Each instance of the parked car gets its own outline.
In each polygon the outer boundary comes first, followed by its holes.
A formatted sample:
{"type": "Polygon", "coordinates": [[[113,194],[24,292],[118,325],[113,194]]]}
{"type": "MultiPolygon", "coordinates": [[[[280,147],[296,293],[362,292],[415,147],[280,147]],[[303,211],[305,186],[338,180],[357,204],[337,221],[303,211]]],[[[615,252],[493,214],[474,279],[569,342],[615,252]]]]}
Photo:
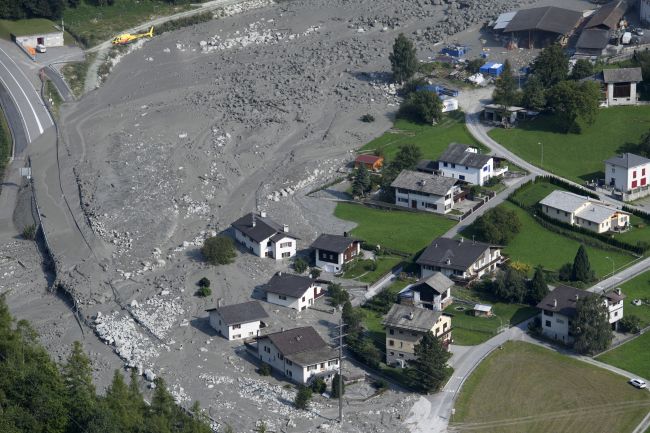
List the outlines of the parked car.
{"type": "Polygon", "coordinates": [[[643,36],[644,34],[644,29],[640,28],[636,28],[635,30],[635,34],[639,36],[643,36]]]}
{"type": "Polygon", "coordinates": [[[46,48],[43,44],[40,44],[36,45],[36,51],[39,53],[44,53],[46,52],[46,48]]]}
{"type": "Polygon", "coordinates": [[[639,389],[645,389],[646,387],[646,382],[640,379],[636,378],[629,380],[629,382],[630,384],[635,387],[639,389]]]}

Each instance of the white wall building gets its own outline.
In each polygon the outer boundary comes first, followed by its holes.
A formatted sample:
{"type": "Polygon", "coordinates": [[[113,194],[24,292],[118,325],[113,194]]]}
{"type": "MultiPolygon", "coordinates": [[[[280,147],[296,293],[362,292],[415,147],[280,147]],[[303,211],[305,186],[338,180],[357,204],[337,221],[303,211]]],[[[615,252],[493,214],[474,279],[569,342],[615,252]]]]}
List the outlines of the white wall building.
{"type": "Polygon", "coordinates": [[[324,294],[323,288],[313,278],[303,276],[290,274],[282,272],[278,272],[271,279],[265,287],[265,291],[267,295],[267,302],[301,311],[306,309],[314,304],[315,300],[324,294]]]}
{"type": "Polygon", "coordinates": [[[620,231],[629,228],[630,214],[598,201],[585,196],[581,196],[567,191],[555,190],[539,202],[542,212],[550,218],[572,225],[584,228],[599,233],[604,233],[610,231],[620,231]]]}
{"type": "Polygon", "coordinates": [[[436,239],[425,249],[416,262],[420,267],[420,278],[427,278],[439,272],[453,280],[464,282],[471,281],[496,270],[497,266],[502,264],[501,247],[473,241],[467,241],[462,238],[458,240],[440,237],[436,239]]]}
{"type": "Polygon", "coordinates": [[[38,45],[42,45],[46,47],[59,47],[64,46],[64,36],[62,31],[55,31],[48,33],[41,33],[26,35],[11,35],[15,42],[26,47],[34,48],[38,45]]]}
{"type": "Polygon", "coordinates": [[[452,142],[438,160],[438,169],[442,176],[458,179],[473,184],[482,185],[492,177],[496,176],[494,168],[494,160],[491,156],[478,153],[478,149],[462,144],[452,142]]]}
{"type": "Polygon", "coordinates": [[[311,245],[314,250],[315,256],[315,263],[316,267],[320,268],[324,271],[333,273],[342,271],[343,265],[352,261],[359,255],[360,251],[361,241],[344,235],[345,236],[326,234],[322,234],[311,245]]]}
{"type": "Polygon", "coordinates": [[[606,184],[624,193],[632,193],[643,189],[648,190],[650,174],[650,159],[645,158],[631,153],[620,154],[605,161],[605,180],[606,184]]]}
{"type": "Polygon", "coordinates": [[[230,305],[206,310],[209,314],[209,321],[212,328],[225,338],[229,340],[234,340],[250,338],[259,336],[259,331],[268,325],[262,320],[268,318],[268,315],[260,303],[256,301],[251,301],[243,303],[230,305]]]}
{"type": "Polygon", "coordinates": [[[460,192],[460,188],[457,184],[459,180],[446,177],[408,170],[403,170],[393,182],[391,185],[395,190],[395,204],[400,206],[442,214],[450,213],[454,206],[454,197],[460,192]]]}
{"type": "Polygon", "coordinates": [[[259,257],[268,257],[278,260],[292,257],[296,255],[298,237],[290,233],[287,225],[280,226],[269,218],[262,212],[259,216],[251,212],[232,223],[236,240],[250,252],[259,257]]]}
{"type": "Polygon", "coordinates": [[[320,377],[327,381],[331,380],[339,368],[338,353],[326,343],[312,327],[308,326],[270,334],[258,338],[257,345],[259,359],[282,373],[292,381],[302,384],[307,384],[316,377],[320,377]]]}
{"type": "Polygon", "coordinates": [[[558,285],[555,289],[548,294],[544,299],[537,304],[537,308],[540,309],[540,317],[543,335],[547,337],[571,345],[574,340],[574,336],[571,331],[572,321],[576,314],[576,305],[579,299],[586,296],[602,296],[603,303],[607,306],[608,314],[608,321],[612,325],[612,329],[616,329],[617,323],[623,316],[623,302],[624,296],[619,289],[604,295],[597,294],[583,290],[563,285],[558,285]]]}
{"type": "Polygon", "coordinates": [[[643,80],[641,67],[631,68],[607,69],[603,70],[602,75],[602,82],[604,83],[606,100],[608,106],[625,105],[634,105],[638,103],[637,84],[643,80]]]}

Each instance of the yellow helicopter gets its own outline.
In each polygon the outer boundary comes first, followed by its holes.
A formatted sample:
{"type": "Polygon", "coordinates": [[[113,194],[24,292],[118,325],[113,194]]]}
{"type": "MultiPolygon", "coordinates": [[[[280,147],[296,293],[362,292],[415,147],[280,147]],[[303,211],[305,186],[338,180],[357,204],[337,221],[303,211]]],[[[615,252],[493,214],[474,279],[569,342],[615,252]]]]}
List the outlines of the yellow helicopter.
{"type": "Polygon", "coordinates": [[[112,41],[112,45],[125,45],[130,43],[138,39],[146,37],[153,38],[153,33],[154,27],[152,26],[147,33],[141,33],[133,34],[127,33],[121,34],[115,37],[112,41]]]}

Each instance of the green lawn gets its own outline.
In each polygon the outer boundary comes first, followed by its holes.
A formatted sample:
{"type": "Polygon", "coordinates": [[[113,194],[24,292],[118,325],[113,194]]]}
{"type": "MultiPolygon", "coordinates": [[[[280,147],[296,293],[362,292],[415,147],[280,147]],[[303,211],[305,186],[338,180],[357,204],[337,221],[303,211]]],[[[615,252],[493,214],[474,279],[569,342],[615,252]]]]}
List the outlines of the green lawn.
{"type": "Polygon", "coordinates": [[[413,143],[421,149],[423,159],[437,159],[452,141],[475,146],[485,150],[468,132],[464,122],[464,113],[457,111],[444,115],[443,119],[438,125],[421,125],[402,119],[396,121],[392,129],[362,147],[360,152],[369,152],[379,148],[383,149],[384,155],[389,162],[397,152],[400,146],[407,143],[413,143]]]}
{"type": "Polygon", "coordinates": [[[434,239],[440,236],[453,227],[456,222],[441,216],[429,213],[419,213],[403,211],[373,209],[362,205],[347,203],[338,203],[334,215],[339,218],[355,222],[359,225],[351,232],[354,236],[362,239],[371,244],[377,244],[387,248],[413,254],[425,247],[434,239]]]}
{"type": "Polygon", "coordinates": [[[583,134],[566,134],[555,132],[554,120],[553,116],[543,116],[527,122],[521,122],[517,128],[508,129],[496,128],[488,133],[492,138],[526,160],[556,174],[580,183],[595,177],[603,178],[604,166],[603,161],[615,155],[620,147],[626,143],[638,143],[642,134],[650,130],[650,106],[636,106],[634,107],[618,107],[599,109],[595,124],[591,126],[585,126],[583,134]],[[543,146],[543,164],[541,164],[542,144],[543,146]]]}
{"type": "MultiPolygon", "coordinates": [[[[629,342],[598,357],[596,359],[627,371],[637,374],[646,379],[650,379],[650,332],[647,332],[629,342]]],[[[629,307],[626,305],[626,309],[629,307]]]]}
{"type": "Polygon", "coordinates": [[[469,377],[462,388],[455,405],[455,413],[449,426],[455,431],[514,433],[524,432],[529,433],[629,433],[639,424],[650,408],[650,392],[637,390],[627,384],[626,378],[535,345],[521,342],[508,342],[488,356],[469,377]]]}
{"type": "Polygon", "coordinates": [[[382,276],[389,272],[392,268],[404,260],[402,257],[394,256],[378,256],[374,262],[378,265],[375,270],[370,270],[370,267],[373,260],[368,259],[358,260],[353,263],[353,266],[344,273],[343,278],[352,279],[358,279],[363,282],[372,283],[376,281],[382,276]]]}
{"type": "Polygon", "coordinates": [[[626,296],[624,308],[624,315],[634,315],[640,318],[644,322],[644,326],[650,325],[650,270],[626,282],[620,286],[623,292],[626,296]],[[646,300],[645,304],[638,306],[633,305],[632,302],[635,299],[646,300]]]}
{"type": "Polygon", "coordinates": [[[152,18],[169,15],[189,9],[190,5],[174,5],[164,1],[156,0],[115,0],[114,5],[98,7],[89,5],[83,2],[76,8],[66,8],[64,12],[65,25],[77,38],[84,45],[88,47],[95,45],[113,36],[152,18]]]}
{"type": "MultiPolygon", "coordinates": [[[[572,263],[580,243],[540,226],[528,212],[509,202],[500,205],[516,212],[522,224],[522,229],[503,250],[504,254],[508,255],[512,260],[524,262],[534,267],[540,265],[549,270],[557,270],[565,263],[572,263]]],[[[598,277],[612,272],[612,261],[605,257],[612,258],[617,269],[634,260],[633,255],[620,251],[606,250],[587,245],[586,247],[592,268],[598,277]]]]}
{"type": "MultiPolygon", "coordinates": [[[[55,25],[55,23],[47,19],[39,18],[31,18],[33,19],[8,20],[0,19],[0,38],[4,39],[11,40],[10,34],[13,33],[19,35],[27,35],[41,32],[44,33],[50,33],[58,31],[55,25]]],[[[70,45],[74,43],[74,38],[66,31],[64,34],[64,42],[66,45],[70,45]]]]}

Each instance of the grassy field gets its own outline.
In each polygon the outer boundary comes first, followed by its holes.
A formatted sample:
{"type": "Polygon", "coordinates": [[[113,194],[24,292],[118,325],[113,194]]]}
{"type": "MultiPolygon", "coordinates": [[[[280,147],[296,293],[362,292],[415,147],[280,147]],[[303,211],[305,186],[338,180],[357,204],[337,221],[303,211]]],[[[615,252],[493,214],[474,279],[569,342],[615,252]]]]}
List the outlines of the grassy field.
{"type": "Polygon", "coordinates": [[[566,134],[555,132],[554,118],[550,116],[541,116],[537,119],[527,122],[523,122],[516,128],[509,129],[495,128],[488,134],[495,140],[526,160],[556,174],[580,183],[593,177],[603,178],[604,165],[603,161],[615,155],[620,147],[627,143],[638,143],[642,134],[650,130],[650,106],[636,106],[634,107],[616,107],[599,110],[595,125],[585,127],[583,134],[566,134]],[[543,146],[543,164],[541,164],[542,144],[543,146]]]}
{"type": "Polygon", "coordinates": [[[378,256],[375,261],[377,266],[375,270],[371,270],[369,266],[373,260],[367,259],[354,262],[353,266],[344,273],[343,278],[352,279],[357,279],[362,282],[373,283],[379,279],[382,276],[390,271],[395,266],[405,259],[401,257],[395,256],[378,256]]]}
{"type": "Polygon", "coordinates": [[[339,203],[336,208],[334,214],[338,218],[355,222],[359,225],[351,232],[354,236],[362,239],[371,244],[378,244],[386,248],[402,251],[408,253],[415,253],[426,246],[434,239],[440,236],[450,229],[457,222],[437,215],[426,213],[417,213],[405,211],[391,211],[374,209],[365,206],[348,203],[339,203]]]}
{"type": "Polygon", "coordinates": [[[644,326],[650,325],[650,270],[626,282],[620,286],[626,297],[624,309],[624,315],[634,315],[638,317],[644,322],[644,326]],[[636,306],[631,303],[635,299],[647,300],[645,304],[640,306],[636,306]]]}
{"type": "MultiPolygon", "coordinates": [[[[534,267],[540,265],[549,270],[557,270],[565,263],[572,263],[580,243],[540,226],[529,213],[512,203],[504,202],[501,206],[516,212],[522,224],[522,229],[502,251],[513,260],[524,262],[534,267]]],[[[620,251],[606,250],[587,245],[586,247],[592,268],[598,277],[611,273],[613,262],[605,257],[612,258],[617,269],[634,260],[632,255],[620,251]]],[[[471,230],[464,234],[471,236],[471,230]]]]}
{"type": "Polygon", "coordinates": [[[650,408],[650,393],[637,390],[627,384],[624,377],[535,345],[519,342],[509,342],[487,357],[469,377],[462,388],[455,406],[456,412],[450,425],[455,431],[514,433],[524,432],[531,433],[622,433],[631,432],[644,417],[650,408]]]}
{"type": "MultiPolygon", "coordinates": [[[[12,139],[10,130],[6,119],[4,113],[0,107],[0,185],[4,177],[4,172],[9,159],[11,155],[12,147],[12,139]]],[[[0,189],[1,191],[1,184],[0,189]]]]}
{"type": "MultiPolygon", "coordinates": [[[[55,25],[55,23],[47,19],[39,18],[31,18],[33,19],[11,20],[0,20],[0,38],[8,40],[11,40],[10,34],[25,35],[32,34],[37,32],[50,33],[58,31],[55,25]]],[[[74,38],[66,31],[64,34],[64,44],[69,45],[74,44],[74,38]]]]}
{"type": "Polygon", "coordinates": [[[140,23],[156,17],[170,15],[190,8],[190,5],[174,5],[158,0],[141,0],[137,1],[127,0],[116,0],[113,5],[99,7],[88,5],[83,2],[76,8],[66,8],[64,12],[64,18],[66,26],[85,47],[93,46],[119,33],[140,23]]]}
{"type": "Polygon", "coordinates": [[[390,161],[399,149],[399,146],[408,143],[413,143],[421,149],[423,159],[437,159],[451,142],[457,142],[472,145],[484,149],[468,132],[464,122],[464,112],[452,112],[445,115],[440,123],[436,125],[419,125],[400,118],[396,121],[392,129],[362,147],[360,151],[366,153],[378,149],[382,149],[387,160],[390,161]]]}
{"type": "Polygon", "coordinates": [[[614,366],[636,374],[646,379],[650,379],[650,331],[629,342],[598,357],[596,359],[614,366]]]}

